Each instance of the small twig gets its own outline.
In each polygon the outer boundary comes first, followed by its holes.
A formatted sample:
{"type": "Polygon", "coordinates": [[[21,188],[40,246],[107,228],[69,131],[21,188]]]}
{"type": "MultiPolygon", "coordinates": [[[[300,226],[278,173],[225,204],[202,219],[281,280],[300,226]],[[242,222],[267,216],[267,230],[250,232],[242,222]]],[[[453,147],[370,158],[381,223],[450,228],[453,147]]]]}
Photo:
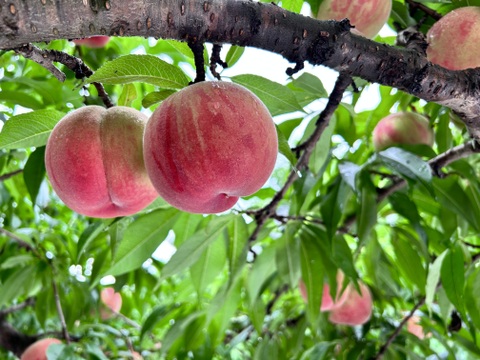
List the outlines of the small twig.
{"type": "MultiPolygon", "coordinates": [[[[372,360],[380,360],[383,356],[389,347],[400,333],[400,332],[403,327],[419,308],[425,304],[426,298],[424,295],[413,308],[409,314],[402,320],[395,330],[389,337],[385,343],[380,349],[376,356],[372,360]]],[[[472,256],[472,263],[474,263],[480,259],[480,253],[479,253],[472,256]]],[[[436,287],[437,292],[442,286],[441,282],[439,282],[436,287]]]]}
{"type": "Polygon", "coordinates": [[[197,83],[200,82],[205,81],[206,77],[205,68],[205,64],[203,55],[204,49],[204,45],[202,42],[194,41],[192,42],[188,42],[188,45],[192,51],[193,52],[196,71],[196,77],[193,83],[197,83]]]}
{"type": "Polygon", "coordinates": [[[465,241],[462,241],[463,244],[469,247],[474,248],[478,248],[476,249],[480,248],[480,245],[473,244],[469,242],[465,241]]]}
{"type": "Polygon", "coordinates": [[[443,16],[434,10],[422,4],[412,0],[406,0],[406,3],[408,3],[411,9],[415,10],[418,9],[422,11],[429,16],[438,21],[443,16]]]}
{"type": "Polygon", "coordinates": [[[133,327],[138,330],[142,329],[141,328],[141,325],[140,325],[133,320],[122,314],[118,312],[114,311],[110,309],[110,310],[115,316],[120,318],[121,319],[129,325],[133,327]]]}
{"type": "Polygon", "coordinates": [[[0,176],[0,181],[4,181],[14,176],[23,172],[23,169],[19,169],[14,171],[0,176]]]}
{"type": "Polygon", "coordinates": [[[214,44],[212,49],[212,53],[210,59],[210,70],[213,76],[219,80],[221,80],[220,74],[216,71],[216,66],[217,64],[223,67],[224,69],[228,67],[228,64],[221,59],[220,54],[222,47],[222,45],[216,44],[214,44]]]}
{"type": "Polygon", "coordinates": [[[341,73],[338,77],[327,104],[325,108],[321,113],[317,121],[315,130],[303,147],[304,151],[300,157],[296,165],[296,169],[291,172],[281,190],[276,193],[272,200],[268,205],[256,212],[255,218],[257,225],[250,237],[249,241],[252,242],[256,240],[265,222],[275,214],[276,209],[290,187],[299,177],[299,173],[308,166],[308,162],[317,142],[320,138],[323,132],[328,125],[331,118],[341,101],[345,91],[352,81],[351,76],[341,73]]]}
{"type": "Polygon", "coordinates": [[[54,294],[54,298],[58,316],[60,321],[63,336],[68,345],[69,343],[70,345],[70,335],[69,335],[64,315],[61,304],[60,297],[57,284],[55,280],[55,272],[54,268],[52,264],[50,264],[52,269],[53,276],[52,283],[54,294]]]}
{"type": "Polygon", "coordinates": [[[31,44],[26,45],[13,49],[16,53],[37,63],[45,68],[53,74],[60,82],[64,82],[66,79],[66,75],[54,65],[52,61],[46,56],[45,56],[44,52],[31,44]]]}
{"type": "Polygon", "coordinates": [[[415,305],[408,315],[403,318],[403,319],[392,334],[389,337],[385,343],[380,349],[376,356],[372,359],[375,360],[380,360],[384,355],[388,348],[400,333],[403,327],[414,314],[416,310],[418,310],[421,306],[425,304],[426,297],[422,297],[419,302],[415,305]]]}
{"type": "Polygon", "coordinates": [[[266,307],[266,313],[267,315],[271,315],[273,308],[275,304],[281,296],[283,294],[288,291],[289,287],[288,285],[284,285],[276,290],[274,294],[274,298],[271,300],[269,302],[266,307]]]}
{"type": "Polygon", "coordinates": [[[35,252],[35,249],[28,243],[13,233],[3,228],[0,228],[0,233],[2,233],[12,239],[16,241],[19,245],[19,246],[24,248],[28,251],[35,252]]]}
{"type": "MultiPolygon", "coordinates": [[[[54,61],[62,64],[75,73],[75,77],[78,79],[83,79],[91,76],[93,72],[81,59],[63,52],[55,50],[43,50],[31,44],[27,44],[20,47],[13,49],[15,52],[41,65],[51,72],[59,81],[63,82],[66,78],[65,74],[52,64],[54,61]]],[[[105,90],[102,84],[94,82],[93,84],[97,90],[99,96],[102,100],[107,108],[113,107],[114,105],[105,90]]]]}
{"type": "Polygon", "coordinates": [[[27,300],[23,302],[6,309],[0,311],[0,318],[2,318],[7,315],[18,311],[30,306],[32,306],[34,305],[36,300],[32,297],[33,298],[28,298],[27,300]]]}
{"type": "MultiPolygon", "coordinates": [[[[434,175],[441,177],[440,169],[458,160],[480,152],[480,146],[473,140],[472,140],[452,148],[428,161],[434,175]]],[[[406,186],[407,182],[406,180],[396,176],[392,181],[391,185],[385,188],[377,189],[377,204],[388,198],[392,194],[406,186]]],[[[356,220],[356,215],[354,214],[346,219],[343,226],[346,228],[350,228],[356,220]]]]}

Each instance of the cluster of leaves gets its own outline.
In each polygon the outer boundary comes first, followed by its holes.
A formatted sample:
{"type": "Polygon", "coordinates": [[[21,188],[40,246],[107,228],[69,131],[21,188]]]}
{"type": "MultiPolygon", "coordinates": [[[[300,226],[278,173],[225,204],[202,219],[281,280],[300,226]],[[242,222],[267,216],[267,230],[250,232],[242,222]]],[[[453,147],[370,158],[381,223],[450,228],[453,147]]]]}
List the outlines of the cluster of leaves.
{"type": "MultiPolygon", "coordinates": [[[[368,85],[355,78],[356,89],[349,88],[313,151],[308,165],[277,207],[277,213],[265,222],[255,242],[249,238],[257,226],[253,210],[267,206],[298,162],[295,147],[304,143],[315,130],[318,115],[329,96],[318,76],[305,71],[282,83],[256,75],[241,74],[227,78],[257,93],[275,118],[280,141],[278,167],[263,189],[242,201],[230,212],[212,217],[183,213],[158,200],[136,216],[104,220],[83,217],[66,208],[52,192],[45,177],[44,146],[52,128],[66,112],[86,104],[100,104],[93,87],[85,85],[94,81],[103,83],[116,104],[152,110],[159,102],[190,83],[193,72],[193,55],[186,44],[168,40],[113,38],[105,49],[85,51],[62,39],[44,46],[80,56],[96,73],[83,84],[67,71],[67,80],[62,84],[40,66],[8,52],[0,57],[4,69],[0,78],[0,118],[4,123],[0,136],[0,284],[0,309],[6,309],[34,297],[35,305],[10,314],[6,319],[18,330],[29,334],[60,333],[56,300],[58,294],[68,331],[76,342],[59,348],[55,358],[73,359],[127,358],[134,348],[148,358],[241,359],[309,359],[374,357],[411,309],[416,308],[425,332],[432,335],[423,341],[403,329],[386,350],[387,359],[424,358],[436,354],[444,358],[480,357],[480,272],[476,265],[480,227],[480,188],[476,155],[451,163],[440,178],[432,172],[428,161],[469,138],[448,108],[424,102],[394,89],[379,86],[379,105],[370,110],[358,110],[357,102],[367,94],[368,85]],[[333,281],[339,268],[353,281],[360,279],[370,287],[374,298],[374,312],[371,321],[359,328],[332,325],[318,309],[324,281],[333,281]],[[416,111],[428,116],[435,131],[435,147],[393,148],[374,154],[370,135],[377,122],[392,111],[416,111]],[[99,289],[112,278],[123,297],[122,315],[106,322],[99,319],[99,289]],[[297,284],[302,277],[309,291],[308,304],[301,299],[297,284]],[[384,198],[382,192],[403,181],[406,186],[384,198]],[[174,246],[177,252],[168,260],[167,250],[174,246]]],[[[405,27],[419,21],[403,1],[395,1],[389,25],[405,27]]],[[[225,61],[234,69],[245,49],[233,47],[224,50],[225,61]]],[[[464,3],[440,1],[427,4],[433,9],[444,13],[464,3]]],[[[281,5],[293,11],[300,11],[303,1],[281,1],[281,5]]],[[[319,1],[309,0],[312,10],[318,8],[319,1]]],[[[378,41],[392,43],[393,39],[377,37],[378,41]]],[[[14,357],[0,349],[1,357],[14,357]]]]}

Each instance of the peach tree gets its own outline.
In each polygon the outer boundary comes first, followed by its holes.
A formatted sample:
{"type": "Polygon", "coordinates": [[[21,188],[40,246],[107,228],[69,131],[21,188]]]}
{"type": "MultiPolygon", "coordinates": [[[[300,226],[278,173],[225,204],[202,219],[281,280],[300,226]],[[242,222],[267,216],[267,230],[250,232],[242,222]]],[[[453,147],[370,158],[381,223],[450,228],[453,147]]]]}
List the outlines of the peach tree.
{"type": "MultiPolygon", "coordinates": [[[[339,6],[340,0],[292,0],[274,1],[228,0],[63,0],[12,0],[0,2],[0,358],[17,359],[42,338],[54,344],[35,347],[49,359],[359,359],[480,358],[480,184],[477,171],[480,134],[479,6],[480,0],[434,1],[397,0],[380,2],[391,10],[381,34],[362,36],[362,19],[318,20],[324,8],[339,6]],[[87,120],[121,106],[147,117],[177,99],[183,99],[168,116],[193,113],[194,126],[182,123],[174,129],[154,124],[158,135],[150,137],[148,147],[163,156],[151,163],[169,162],[160,183],[166,195],[185,171],[205,188],[223,176],[241,186],[271,167],[261,155],[263,133],[253,105],[227,93],[208,100],[177,96],[192,84],[205,81],[236,84],[254,94],[264,105],[275,125],[276,139],[268,138],[267,145],[278,144],[276,163],[271,175],[259,190],[241,198],[228,210],[215,214],[181,211],[156,194],[142,209],[115,217],[90,217],[70,209],[61,198],[74,198],[71,207],[96,196],[111,199],[110,187],[136,200],[135,167],[124,166],[119,159],[142,153],[137,130],[131,132],[121,120],[104,127],[105,137],[95,137],[99,130],[82,132],[55,155],[62,167],[46,165],[46,145],[74,137],[74,129],[66,129],[58,138],[50,134],[66,115],[95,108],[76,129],[87,130],[87,120]],[[377,150],[372,135],[377,124],[392,113],[410,113],[428,120],[433,140],[399,143],[377,150]],[[179,164],[177,155],[200,133],[190,130],[202,122],[210,129],[204,137],[217,142],[200,157],[194,150],[179,164]],[[74,197],[73,183],[84,184],[93,178],[76,165],[97,166],[103,186],[88,185],[88,196],[74,197]],[[206,119],[195,118],[206,113],[213,119],[224,104],[232,111],[223,125],[236,130],[226,137],[206,119]],[[114,308],[102,295],[106,289],[120,298],[114,308]],[[54,190],[57,179],[70,178],[60,194],[54,190]],[[200,164],[212,171],[206,179],[194,171],[200,164]],[[253,170],[235,168],[247,155],[253,170]],[[165,146],[176,135],[185,145],[165,146]],[[108,165],[116,184],[98,164],[108,165]],[[154,145],[163,138],[168,138],[160,151],[154,145]],[[279,62],[278,71],[269,63],[271,58],[279,62]],[[237,160],[224,160],[227,153],[237,160]]],[[[400,138],[419,135],[404,124],[400,138]]],[[[181,201],[195,203],[195,194],[181,201]]],[[[367,14],[370,24],[379,18],[367,14]]]]}

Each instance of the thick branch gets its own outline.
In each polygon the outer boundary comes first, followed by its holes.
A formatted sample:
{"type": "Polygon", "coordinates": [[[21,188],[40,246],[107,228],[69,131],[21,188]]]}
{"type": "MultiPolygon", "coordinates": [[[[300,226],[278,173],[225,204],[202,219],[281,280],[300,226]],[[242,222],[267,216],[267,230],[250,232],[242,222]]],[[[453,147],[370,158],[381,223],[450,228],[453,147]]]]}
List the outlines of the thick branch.
{"type": "Polygon", "coordinates": [[[480,139],[480,70],[451,71],[429,63],[425,57],[414,50],[397,48],[378,43],[351,33],[348,21],[322,21],[289,12],[275,5],[245,0],[136,0],[121,2],[108,1],[92,9],[87,2],[76,0],[67,0],[60,2],[11,0],[8,6],[2,6],[0,12],[0,49],[17,48],[27,43],[60,39],[71,39],[94,35],[149,36],[175,39],[190,42],[230,43],[235,45],[256,47],[279,54],[295,64],[307,61],[314,65],[324,65],[341,72],[402,90],[430,102],[435,102],[453,109],[464,121],[473,137],[480,139]]]}

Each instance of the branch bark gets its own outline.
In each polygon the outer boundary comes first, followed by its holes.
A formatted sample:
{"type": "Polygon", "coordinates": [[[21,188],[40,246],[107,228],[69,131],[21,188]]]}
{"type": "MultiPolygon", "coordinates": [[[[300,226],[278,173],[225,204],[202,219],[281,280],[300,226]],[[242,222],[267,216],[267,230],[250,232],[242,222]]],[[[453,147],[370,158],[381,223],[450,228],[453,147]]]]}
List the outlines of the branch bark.
{"type": "Polygon", "coordinates": [[[156,37],[174,39],[189,42],[206,42],[256,47],[282,55],[297,67],[305,61],[315,65],[324,65],[350,76],[357,76],[369,81],[397,88],[427,101],[437,103],[453,109],[463,120],[474,138],[480,139],[480,70],[451,71],[430,63],[423,55],[412,49],[403,49],[381,44],[351,33],[348,21],[322,21],[289,12],[275,5],[243,0],[134,0],[126,2],[65,0],[61,2],[11,0],[8,5],[2,5],[0,9],[0,49],[13,49],[32,42],[50,41],[56,39],[72,39],[95,35],[156,37]]]}

